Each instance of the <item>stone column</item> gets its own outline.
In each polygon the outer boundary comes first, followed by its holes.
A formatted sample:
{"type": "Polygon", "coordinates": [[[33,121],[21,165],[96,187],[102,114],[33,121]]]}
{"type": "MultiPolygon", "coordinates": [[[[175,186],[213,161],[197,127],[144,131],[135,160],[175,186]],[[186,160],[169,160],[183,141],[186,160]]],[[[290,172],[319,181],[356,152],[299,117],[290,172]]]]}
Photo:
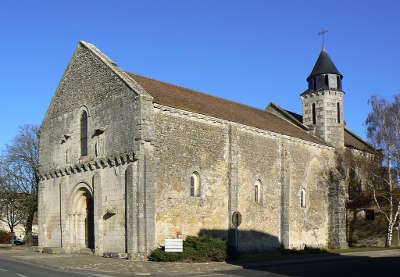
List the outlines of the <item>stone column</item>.
{"type": "Polygon", "coordinates": [[[230,247],[236,248],[236,240],[238,240],[238,234],[235,229],[232,222],[232,216],[234,212],[239,211],[238,200],[239,185],[238,168],[238,162],[239,152],[237,128],[229,124],[228,127],[228,151],[228,189],[229,193],[228,206],[228,240],[230,247]]]}
{"type": "Polygon", "coordinates": [[[125,191],[126,219],[126,250],[131,259],[134,259],[137,252],[138,252],[137,237],[138,226],[137,225],[137,220],[138,216],[137,211],[137,183],[136,185],[137,177],[137,162],[133,162],[128,165],[125,174],[125,191]]]}
{"type": "Polygon", "coordinates": [[[86,240],[85,242],[86,234],[86,228],[85,224],[86,214],[84,214],[80,213],[78,216],[79,227],[78,230],[79,244],[78,248],[81,249],[86,248],[86,240]]]}
{"type": "Polygon", "coordinates": [[[146,246],[145,242],[146,238],[145,213],[145,169],[144,154],[140,152],[139,156],[138,167],[138,171],[137,176],[138,176],[136,204],[137,206],[137,254],[139,259],[145,258],[146,250],[146,246]]]}
{"type": "Polygon", "coordinates": [[[150,254],[150,253],[155,247],[156,221],[156,191],[155,174],[154,151],[153,146],[151,142],[145,142],[144,147],[145,152],[144,161],[144,178],[145,176],[144,185],[145,183],[144,190],[145,212],[146,236],[145,246],[146,248],[146,256],[150,254]]]}
{"type": "Polygon", "coordinates": [[[281,243],[284,248],[289,248],[290,244],[290,165],[289,156],[286,148],[282,143],[280,146],[281,176],[281,207],[280,211],[281,217],[281,224],[280,237],[281,243]]]}
{"type": "Polygon", "coordinates": [[[64,214],[65,214],[63,202],[64,197],[63,192],[64,187],[65,185],[64,178],[62,178],[59,183],[59,212],[60,236],[60,247],[63,248],[64,246],[64,237],[63,239],[64,233],[64,224],[65,218],[64,214]]]}
{"type": "Polygon", "coordinates": [[[67,175],[62,178],[62,179],[59,186],[60,192],[60,198],[61,220],[61,234],[62,248],[70,248],[72,243],[71,240],[71,232],[70,228],[71,224],[71,218],[70,220],[71,214],[71,205],[73,205],[67,201],[71,201],[71,197],[69,187],[68,189],[69,179],[70,177],[67,175]]]}
{"type": "Polygon", "coordinates": [[[104,222],[103,215],[103,206],[102,191],[101,176],[101,172],[97,172],[92,179],[93,194],[94,224],[94,235],[95,255],[103,255],[103,220],[104,222]]]}
{"type": "Polygon", "coordinates": [[[40,247],[45,247],[47,246],[46,239],[46,208],[45,201],[46,199],[44,197],[46,188],[46,182],[45,180],[41,180],[39,184],[38,197],[38,226],[39,230],[38,237],[38,242],[40,247]]]}
{"type": "Polygon", "coordinates": [[[347,248],[348,246],[346,239],[346,214],[345,201],[346,197],[345,192],[345,185],[344,180],[341,176],[339,172],[333,170],[330,175],[330,179],[328,196],[329,202],[329,239],[328,246],[331,248],[347,248]]]}
{"type": "Polygon", "coordinates": [[[73,248],[77,249],[76,248],[78,247],[78,221],[77,216],[78,216],[75,212],[72,216],[73,226],[73,248]]]}
{"type": "Polygon", "coordinates": [[[155,179],[154,177],[156,169],[154,165],[153,149],[154,131],[154,109],[151,96],[141,95],[137,100],[137,113],[135,119],[136,122],[134,130],[135,134],[135,159],[137,159],[137,194],[136,198],[137,204],[137,250],[138,252],[137,259],[144,259],[155,247],[155,231],[156,189],[155,179]]]}

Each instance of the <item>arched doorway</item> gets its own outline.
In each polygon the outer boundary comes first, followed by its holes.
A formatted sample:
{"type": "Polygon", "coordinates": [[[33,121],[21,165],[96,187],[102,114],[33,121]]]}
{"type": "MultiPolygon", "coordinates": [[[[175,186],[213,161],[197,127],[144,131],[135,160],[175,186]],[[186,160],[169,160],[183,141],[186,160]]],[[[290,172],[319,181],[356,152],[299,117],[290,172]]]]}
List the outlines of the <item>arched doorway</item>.
{"type": "Polygon", "coordinates": [[[73,207],[72,220],[72,227],[73,243],[76,249],[80,249],[85,248],[94,249],[94,213],[93,196],[91,191],[87,187],[83,186],[78,188],[73,199],[72,203],[73,207]]]}

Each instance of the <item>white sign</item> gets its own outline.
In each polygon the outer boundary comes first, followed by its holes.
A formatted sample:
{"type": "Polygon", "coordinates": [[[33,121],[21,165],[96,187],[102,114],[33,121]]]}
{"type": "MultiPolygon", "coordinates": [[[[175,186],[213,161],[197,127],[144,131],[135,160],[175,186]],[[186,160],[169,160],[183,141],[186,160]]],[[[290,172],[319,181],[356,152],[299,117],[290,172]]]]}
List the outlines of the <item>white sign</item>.
{"type": "Polygon", "coordinates": [[[181,239],[165,239],[165,252],[183,252],[183,240],[181,239]]]}

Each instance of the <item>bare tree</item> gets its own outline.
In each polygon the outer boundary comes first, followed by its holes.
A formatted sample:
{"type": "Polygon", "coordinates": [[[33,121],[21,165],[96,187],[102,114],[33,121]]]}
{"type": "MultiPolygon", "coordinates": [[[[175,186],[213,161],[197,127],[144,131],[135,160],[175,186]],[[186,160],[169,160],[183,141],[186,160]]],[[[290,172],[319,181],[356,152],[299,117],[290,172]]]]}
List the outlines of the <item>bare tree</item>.
{"type": "Polygon", "coordinates": [[[400,175],[398,174],[400,169],[400,95],[396,95],[392,104],[391,109],[391,114],[395,115],[392,120],[392,122],[395,136],[394,143],[395,147],[394,148],[394,152],[393,154],[395,163],[394,164],[396,170],[397,184],[399,184],[399,179],[400,175]]]}
{"type": "Polygon", "coordinates": [[[387,166],[378,170],[372,170],[369,172],[373,175],[371,179],[370,186],[375,204],[379,213],[383,214],[387,222],[386,248],[391,246],[393,228],[399,216],[400,208],[400,202],[395,195],[398,190],[395,186],[396,182],[397,171],[393,168],[398,167],[399,161],[400,118],[399,107],[399,95],[391,104],[384,99],[373,96],[369,100],[372,110],[369,114],[366,121],[368,137],[375,147],[381,149],[382,161],[387,166]]]}
{"type": "Polygon", "coordinates": [[[6,180],[9,190],[16,192],[21,196],[20,200],[26,216],[24,222],[26,233],[27,243],[31,243],[32,233],[32,226],[35,213],[37,210],[37,203],[39,179],[39,158],[38,127],[31,125],[26,125],[20,128],[19,132],[11,145],[6,145],[6,149],[2,158],[2,166],[3,178],[6,180]]]}
{"type": "Polygon", "coordinates": [[[23,205],[23,195],[20,194],[14,191],[9,191],[1,194],[0,205],[0,220],[7,224],[9,228],[11,233],[14,235],[15,229],[18,225],[23,224],[26,219],[25,207],[24,209],[23,205]]]}

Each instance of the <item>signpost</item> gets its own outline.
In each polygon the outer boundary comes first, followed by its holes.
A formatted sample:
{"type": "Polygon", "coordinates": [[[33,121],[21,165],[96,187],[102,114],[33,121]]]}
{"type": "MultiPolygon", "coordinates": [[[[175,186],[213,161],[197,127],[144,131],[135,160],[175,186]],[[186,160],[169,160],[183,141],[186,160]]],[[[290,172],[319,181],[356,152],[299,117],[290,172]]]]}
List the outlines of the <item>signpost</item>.
{"type": "Polygon", "coordinates": [[[181,239],[165,239],[165,252],[183,252],[183,240],[181,239]]]}
{"type": "Polygon", "coordinates": [[[238,250],[239,246],[238,229],[238,228],[242,221],[242,216],[240,212],[236,211],[232,213],[232,223],[234,227],[234,241],[236,250],[238,250]]]}
{"type": "Polygon", "coordinates": [[[242,221],[242,216],[240,212],[236,211],[232,214],[232,223],[236,229],[241,223],[242,221]]]}

